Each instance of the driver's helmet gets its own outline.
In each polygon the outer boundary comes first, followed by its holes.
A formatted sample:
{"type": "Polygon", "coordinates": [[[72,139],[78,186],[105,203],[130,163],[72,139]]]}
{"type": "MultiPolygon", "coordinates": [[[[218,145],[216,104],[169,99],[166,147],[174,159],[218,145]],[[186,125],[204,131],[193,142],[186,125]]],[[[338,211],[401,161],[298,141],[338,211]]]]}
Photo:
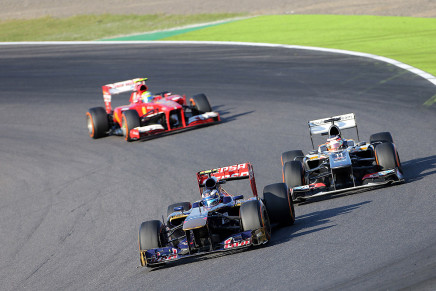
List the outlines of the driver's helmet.
{"type": "Polygon", "coordinates": [[[218,205],[220,202],[220,196],[219,192],[215,189],[208,189],[204,190],[202,195],[203,199],[203,205],[206,207],[212,207],[218,205]]]}
{"type": "Polygon", "coordinates": [[[140,98],[143,103],[148,103],[152,102],[154,97],[151,93],[150,91],[146,91],[142,93],[140,98]]]}
{"type": "Polygon", "coordinates": [[[140,83],[136,83],[134,89],[134,91],[139,92],[143,91],[147,91],[148,89],[148,88],[144,83],[138,82],[140,83]]]}
{"type": "Polygon", "coordinates": [[[342,139],[339,135],[335,135],[337,136],[329,137],[331,138],[327,139],[326,146],[329,152],[330,151],[337,151],[342,147],[344,143],[342,139]]]}

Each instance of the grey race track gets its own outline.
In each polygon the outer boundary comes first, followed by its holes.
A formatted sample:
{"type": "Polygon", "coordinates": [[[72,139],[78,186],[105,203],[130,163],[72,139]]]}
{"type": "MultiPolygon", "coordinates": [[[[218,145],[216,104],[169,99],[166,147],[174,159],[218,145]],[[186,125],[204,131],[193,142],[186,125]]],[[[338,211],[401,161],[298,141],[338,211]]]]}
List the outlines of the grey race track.
{"type": "MultiPolygon", "coordinates": [[[[436,87],[428,81],[391,65],[368,59],[337,54],[288,49],[206,45],[150,45],[0,46],[0,164],[0,273],[1,289],[60,290],[125,290],[212,289],[315,290],[432,289],[436,288],[436,209],[434,183],[436,176],[436,114],[435,107],[425,108],[421,104],[436,94],[436,87]],[[361,140],[368,140],[370,133],[391,131],[398,148],[406,176],[407,184],[301,205],[296,208],[296,225],[275,231],[272,242],[265,247],[235,254],[191,262],[153,271],[138,267],[137,231],[142,221],[160,218],[170,203],[199,199],[195,171],[246,161],[253,162],[259,190],[268,184],[281,181],[280,153],[293,149],[311,150],[307,120],[350,112],[356,113],[361,140]],[[101,85],[142,76],[150,77],[149,86],[153,92],[165,90],[189,95],[204,92],[224,120],[221,124],[141,142],[127,143],[119,136],[93,140],[86,133],[85,114],[88,108],[103,105],[101,85]]],[[[128,96],[117,96],[120,105],[128,96]]]]}

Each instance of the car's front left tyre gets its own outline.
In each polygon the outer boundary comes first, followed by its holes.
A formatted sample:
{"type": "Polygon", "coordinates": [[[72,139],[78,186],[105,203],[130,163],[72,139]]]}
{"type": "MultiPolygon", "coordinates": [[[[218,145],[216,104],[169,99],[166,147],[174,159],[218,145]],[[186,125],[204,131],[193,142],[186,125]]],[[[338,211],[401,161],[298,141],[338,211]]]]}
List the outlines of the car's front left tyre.
{"type": "Polygon", "coordinates": [[[251,200],[242,204],[240,208],[240,215],[242,226],[243,231],[254,230],[262,229],[264,232],[267,240],[270,240],[271,236],[271,228],[267,210],[263,204],[258,200],[251,200]]]}
{"type": "Polygon", "coordinates": [[[135,110],[127,110],[122,113],[122,125],[121,127],[124,137],[126,141],[131,141],[133,140],[130,134],[130,130],[140,126],[140,118],[138,112],[135,110]]]}
{"type": "Polygon", "coordinates": [[[376,144],[375,151],[376,162],[380,169],[381,170],[387,170],[397,168],[401,170],[401,165],[399,157],[394,144],[390,142],[385,142],[377,145],[376,144]]]}
{"type": "Polygon", "coordinates": [[[190,104],[191,106],[194,110],[193,111],[194,115],[202,114],[207,112],[211,112],[212,110],[210,104],[206,95],[201,93],[201,94],[194,95],[190,100],[190,104]]]}
{"type": "Polygon", "coordinates": [[[371,144],[375,143],[379,143],[388,142],[393,143],[393,139],[391,133],[389,132],[381,132],[373,134],[370,137],[370,142],[371,144]]]}

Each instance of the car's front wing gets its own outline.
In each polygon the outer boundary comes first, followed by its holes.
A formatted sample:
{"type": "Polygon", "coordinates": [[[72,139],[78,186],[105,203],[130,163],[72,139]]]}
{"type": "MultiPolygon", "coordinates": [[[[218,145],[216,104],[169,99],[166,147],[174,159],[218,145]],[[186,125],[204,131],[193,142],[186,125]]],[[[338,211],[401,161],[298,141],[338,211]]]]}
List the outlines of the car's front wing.
{"type": "Polygon", "coordinates": [[[314,197],[337,194],[345,192],[352,191],[362,190],[366,188],[371,188],[383,186],[389,184],[404,183],[404,178],[401,171],[397,168],[369,174],[364,176],[362,180],[362,185],[350,187],[339,189],[332,189],[324,184],[322,183],[317,183],[290,188],[291,193],[292,197],[302,200],[314,197]]]}
{"type": "Polygon", "coordinates": [[[203,114],[197,115],[189,118],[188,123],[184,126],[179,127],[171,129],[165,129],[162,125],[158,124],[149,125],[147,126],[137,127],[130,130],[130,135],[131,139],[136,140],[145,137],[157,134],[164,132],[169,132],[189,128],[191,128],[202,125],[211,124],[220,121],[220,117],[218,113],[214,112],[208,112],[203,114]]]}
{"type": "Polygon", "coordinates": [[[149,267],[153,267],[183,259],[201,256],[211,254],[236,250],[249,247],[255,245],[266,243],[268,241],[262,229],[252,231],[247,231],[235,234],[222,241],[215,249],[211,250],[194,252],[190,253],[190,252],[185,239],[185,246],[179,244],[179,247],[166,247],[142,251],[141,257],[143,257],[145,262],[145,266],[149,267]]]}

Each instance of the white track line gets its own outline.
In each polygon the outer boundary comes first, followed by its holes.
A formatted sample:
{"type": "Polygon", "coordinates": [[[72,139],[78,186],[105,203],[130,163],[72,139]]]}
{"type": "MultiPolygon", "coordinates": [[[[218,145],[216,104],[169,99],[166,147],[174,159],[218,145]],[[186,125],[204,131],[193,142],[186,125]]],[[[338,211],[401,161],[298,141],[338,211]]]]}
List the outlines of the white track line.
{"type": "Polygon", "coordinates": [[[272,47],[307,50],[327,52],[351,55],[355,56],[368,58],[388,63],[408,71],[421,77],[436,85],[436,77],[426,72],[412,66],[403,63],[396,60],[376,55],[365,53],[345,50],[314,47],[306,46],[290,45],[263,43],[236,42],[206,41],[48,41],[44,42],[0,42],[0,46],[17,45],[106,45],[129,44],[172,44],[176,45],[181,44],[193,44],[200,45],[204,44],[208,45],[212,44],[217,45],[234,45],[247,46],[268,47],[272,47]]]}

